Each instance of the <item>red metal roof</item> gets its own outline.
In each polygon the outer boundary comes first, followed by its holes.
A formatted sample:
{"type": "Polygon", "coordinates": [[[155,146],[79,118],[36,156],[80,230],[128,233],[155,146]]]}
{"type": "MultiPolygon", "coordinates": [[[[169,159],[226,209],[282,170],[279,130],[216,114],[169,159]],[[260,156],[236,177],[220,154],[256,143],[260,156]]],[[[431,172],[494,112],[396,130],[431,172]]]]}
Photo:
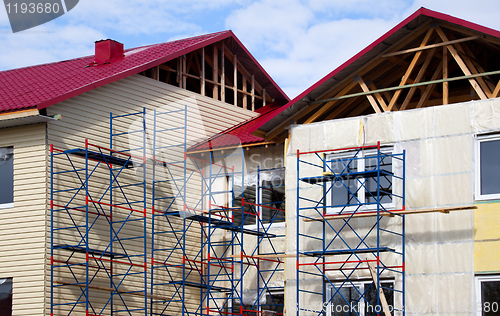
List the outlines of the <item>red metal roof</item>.
{"type": "Polygon", "coordinates": [[[233,39],[238,51],[247,55],[247,62],[252,70],[257,72],[256,81],[257,75],[270,84],[271,88],[267,89],[272,97],[286,101],[290,100],[286,95],[271,78],[231,31],[224,31],[165,43],[152,45],[126,50],[124,57],[107,64],[93,65],[94,56],[90,56],[64,61],[4,71],[0,72],[0,112],[13,111],[30,108],[36,108],[41,109],[104,85],[140,72],[203,47],[227,38],[233,39]]]}

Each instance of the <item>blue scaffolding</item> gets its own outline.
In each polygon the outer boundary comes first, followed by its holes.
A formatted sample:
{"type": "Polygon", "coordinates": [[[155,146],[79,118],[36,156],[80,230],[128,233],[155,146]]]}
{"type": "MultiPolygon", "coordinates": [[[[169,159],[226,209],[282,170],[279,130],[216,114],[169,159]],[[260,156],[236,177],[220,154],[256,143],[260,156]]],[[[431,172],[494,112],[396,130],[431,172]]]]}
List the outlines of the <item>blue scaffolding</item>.
{"type": "Polygon", "coordinates": [[[405,300],[404,294],[405,274],[405,218],[402,212],[405,208],[404,187],[405,153],[394,153],[384,150],[379,143],[375,146],[370,146],[306,152],[297,151],[297,213],[296,234],[297,252],[296,260],[297,304],[297,316],[306,313],[313,315],[377,315],[384,313],[404,312],[405,300]],[[365,278],[371,274],[370,282],[365,278]],[[360,285],[364,277],[364,286],[360,285]],[[363,269],[371,273],[363,273],[363,269]]]}
{"type": "Polygon", "coordinates": [[[86,139],[84,148],[58,150],[51,145],[51,190],[50,197],[51,219],[51,292],[50,305],[51,315],[104,315],[142,313],[147,314],[147,255],[146,246],[147,234],[146,205],[146,151],[145,110],[140,112],[126,115],[110,116],[110,143],[109,148],[91,144],[86,139]],[[113,124],[122,124],[126,120],[135,122],[127,132],[113,133],[113,124]],[[118,139],[124,137],[131,140],[126,147],[114,146],[118,139]]]}
{"type": "Polygon", "coordinates": [[[271,279],[284,270],[283,253],[273,246],[273,239],[285,237],[270,232],[272,225],[284,218],[284,181],[274,184],[259,180],[261,174],[272,169],[257,169],[257,185],[249,187],[245,182],[245,157],[243,148],[187,154],[187,106],[167,111],[156,110],[146,115],[145,108],[140,112],[122,115],[110,115],[110,135],[108,148],[85,141],[85,147],[59,151],[51,145],[51,315],[221,315],[260,315],[266,310],[273,310],[282,315],[284,301],[272,295],[282,288],[271,285],[271,279]],[[245,282],[251,278],[256,294],[256,300],[246,294],[245,282]],[[260,196],[265,192],[280,191],[282,195],[269,199],[260,196]]]}

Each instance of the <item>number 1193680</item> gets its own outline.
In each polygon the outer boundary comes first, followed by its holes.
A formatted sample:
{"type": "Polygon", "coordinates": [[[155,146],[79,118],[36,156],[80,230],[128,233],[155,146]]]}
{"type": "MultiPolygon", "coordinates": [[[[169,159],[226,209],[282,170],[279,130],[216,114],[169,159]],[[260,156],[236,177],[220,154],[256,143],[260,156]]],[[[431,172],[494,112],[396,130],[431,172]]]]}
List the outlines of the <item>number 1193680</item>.
{"type": "Polygon", "coordinates": [[[5,4],[8,14],[14,13],[15,14],[21,13],[24,14],[32,14],[53,13],[59,13],[60,9],[60,5],[57,3],[14,3],[12,4],[10,3],[5,4]]]}

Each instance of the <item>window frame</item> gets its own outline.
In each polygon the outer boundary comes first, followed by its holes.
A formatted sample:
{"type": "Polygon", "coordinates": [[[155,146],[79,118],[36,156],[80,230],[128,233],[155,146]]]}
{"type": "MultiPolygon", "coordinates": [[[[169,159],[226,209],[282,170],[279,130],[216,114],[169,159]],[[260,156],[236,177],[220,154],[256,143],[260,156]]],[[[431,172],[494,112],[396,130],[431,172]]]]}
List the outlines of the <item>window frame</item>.
{"type": "MultiPolygon", "coordinates": [[[[483,316],[482,310],[483,311],[482,305],[483,307],[482,297],[481,286],[482,282],[492,282],[490,281],[500,282],[500,275],[478,275],[480,276],[475,276],[475,299],[476,303],[475,307],[476,315],[479,316],[483,316]]],[[[500,311],[500,302],[495,302],[497,303],[497,307],[500,311]]]]}
{"type": "MultiPolygon", "coordinates": [[[[330,282],[333,284],[327,284],[326,292],[326,296],[330,298],[332,293],[333,286],[338,286],[342,285],[342,287],[350,287],[363,285],[363,289],[359,291],[364,294],[366,290],[364,286],[374,283],[370,278],[370,280],[366,279],[367,280],[359,280],[351,282],[347,284],[340,281],[336,282],[330,282]]],[[[364,298],[360,302],[361,304],[359,312],[359,316],[365,316],[366,303],[364,298]]],[[[325,316],[333,316],[332,309],[332,304],[327,304],[324,302],[326,306],[325,316]]],[[[379,283],[392,283],[393,288],[395,287],[396,283],[394,279],[381,279],[379,283]]],[[[353,305],[348,304],[351,306],[353,305]]]]}
{"type": "MultiPolygon", "coordinates": [[[[14,208],[14,182],[13,180],[12,187],[12,202],[4,203],[0,203],[0,209],[14,208]]],[[[0,148],[11,148],[12,150],[12,177],[14,173],[14,161],[13,163],[14,157],[14,146],[0,146],[0,148]]]]}
{"type": "Polygon", "coordinates": [[[491,141],[500,141],[500,134],[490,134],[486,135],[476,135],[475,148],[475,156],[476,160],[475,165],[476,169],[475,176],[475,200],[496,200],[500,199],[500,192],[495,194],[481,194],[481,143],[491,141]]]}
{"type": "MultiPolygon", "coordinates": [[[[264,186],[263,183],[267,180],[261,179],[260,178],[260,183],[255,185],[256,189],[258,187],[260,192],[255,192],[256,194],[256,198],[258,197],[254,203],[259,205],[258,206],[254,206],[259,210],[259,212],[260,221],[262,221],[263,214],[262,209],[263,209],[262,204],[264,186]]],[[[286,223],[286,214],[282,221],[279,221],[279,219],[277,219],[272,223],[264,223],[258,228],[263,229],[267,229],[271,224],[271,230],[274,229],[284,228],[286,223]]],[[[246,229],[251,229],[255,230],[259,227],[257,227],[257,223],[252,223],[254,224],[247,224],[242,226],[246,229]]],[[[285,180],[283,179],[282,178],[283,182],[283,188],[285,185],[285,180]]],[[[285,194],[285,200],[284,200],[286,203],[286,191],[285,194]]]]}
{"type": "MultiPolygon", "coordinates": [[[[325,161],[331,161],[337,159],[343,159],[352,157],[356,155],[358,160],[361,164],[362,170],[357,165],[357,171],[363,171],[364,171],[366,166],[364,157],[369,156],[372,154],[377,153],[377,149],[362,149],[360,153],[356,154],[357,151],[347,151],[331,153],[325,156],[325,161]]],[[[327,215],[338,214],[342,211],[342,213],[361,212],[369,212],[377,209],[377,205],[364,205],[360,206],[358,205],[351,205],[343,207],[327,207],[325,212],[327,215]]],[[[394,153],[394,146],[391,145],[380,147],[380,153],[391,155],[394,153]]],[[[360,196],[358,195],[358,200],[363,201],[366,197],[366,189],[361,189],[362,184],[357,179],[358,188],[360,196]]],[[[383,208],[388,210],[395,209],[396,203],[394,199],[389,203],[383,203],[381,204],[383,208]]],[[[326,194],[326,201],[327,205],[332,205],[331,193],[326,194]]],[[[394,172],[394,159],[391,157],[391,164],[392,172],[394,172]]],[[[391,177],[391,183],[394,183],[395,177],[391,177]]],[[[367,177],[363,179],[366,181],[367,177]]]]}

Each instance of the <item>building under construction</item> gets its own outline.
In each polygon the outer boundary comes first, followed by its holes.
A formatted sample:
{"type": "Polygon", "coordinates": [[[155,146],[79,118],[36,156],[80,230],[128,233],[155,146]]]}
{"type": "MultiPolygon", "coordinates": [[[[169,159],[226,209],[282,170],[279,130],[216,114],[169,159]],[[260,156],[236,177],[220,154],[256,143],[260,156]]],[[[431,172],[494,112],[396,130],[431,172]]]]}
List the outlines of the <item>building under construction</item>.
{"type": "Polygon", "coordinates": [[[500,276],[496,206],[500,197],[498,153],[500,149],[500,56],[500,32],[454,17],[422,8],[291,101],[230,31],[126,50],[113,40],[97,41],[95,56],[1,72],[0,131],[2,189],[0,205],[2,209],[0,248],[0,315],[322,315],[498,315],[500,276]]]}

